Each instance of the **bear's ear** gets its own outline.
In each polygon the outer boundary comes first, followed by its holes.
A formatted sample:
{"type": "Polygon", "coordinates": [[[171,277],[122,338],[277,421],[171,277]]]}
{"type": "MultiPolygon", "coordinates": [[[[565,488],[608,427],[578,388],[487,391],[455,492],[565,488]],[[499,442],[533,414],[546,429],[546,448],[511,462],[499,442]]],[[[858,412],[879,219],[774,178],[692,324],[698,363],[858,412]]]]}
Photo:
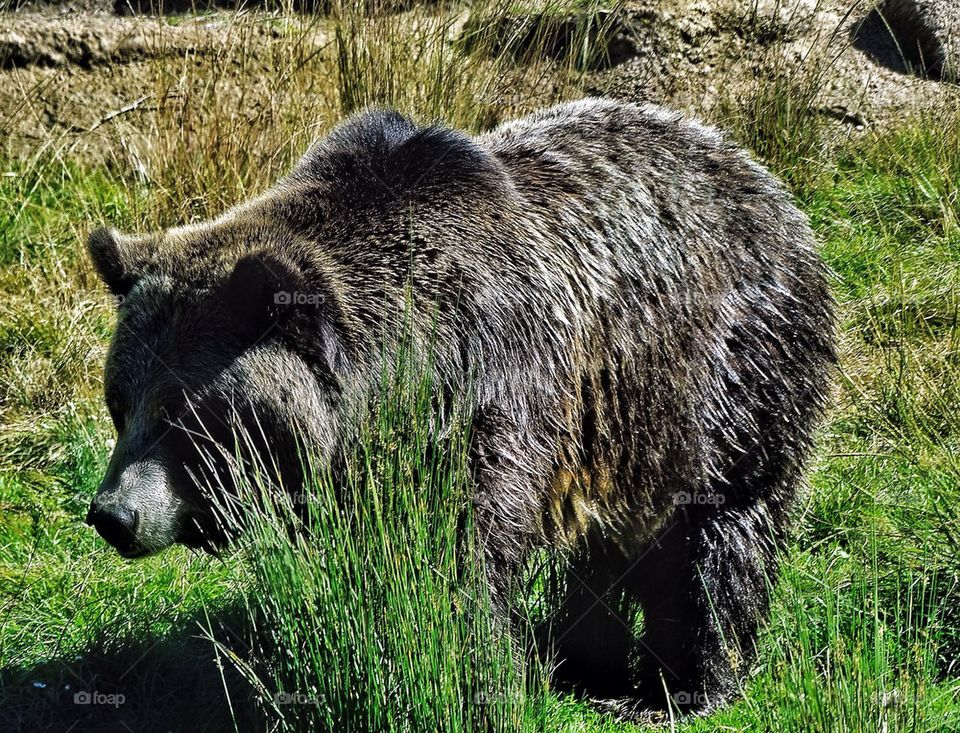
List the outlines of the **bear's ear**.
{"type": "Polygon", "coordinates": [[[223,295],[227,308],[245,326],[249,334],[258,340],[270,329],[277,326],[294,348],[313,359],[325,361],[329,368],[337,372],[346,370],[349,362],[341,328],[343,319],[332,291],[316,271],[309,277],[295,264],[274,253],[263,252],[244,256],[238,261],[223,287],[223,295]]]}
{"type": "Polygon", "coordinates": [[[93,231],[88,237],[87,246],[88,252],[99,274],[111,292],[117,296],[126,296],[138,278],[134,270],[132,246],[134,241],[124,236],[112,228],[102,227],[93,231]]]}
{"type": "Polygon", "coordinates": [[[237,263],[224,286],[224,295],[226,306],[243,321],[252,325],[281,320],[300,303],[302,274],[295,265],[272,253],[263,252],[243,256],[237,263]]]}

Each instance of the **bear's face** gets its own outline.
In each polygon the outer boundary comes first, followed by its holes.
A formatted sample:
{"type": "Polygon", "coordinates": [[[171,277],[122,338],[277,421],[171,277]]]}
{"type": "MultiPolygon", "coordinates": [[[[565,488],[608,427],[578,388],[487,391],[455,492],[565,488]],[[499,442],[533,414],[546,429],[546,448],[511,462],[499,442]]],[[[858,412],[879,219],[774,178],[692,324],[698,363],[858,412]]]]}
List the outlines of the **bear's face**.
{"type": "Polygon", "coordinates": [[[125,557],[139,557],[177,543],[212,549],[229,539],[217,509],[230,502],[219,492],[233,492],[237,466],[256,464],[287,490],[298,490],[303,474],[298,448],[306,439],[321,452],[333,443],[335,401],[308,355],[290,347],[291,335],[318,314],[276,294],[295,291],[297,274],[289,264],[265,254],[244,255],[225,267],[226,273],[201,284],[194,278],[177,276],[178,263],[164,262],[163,249],[101,229],[90,237],[90,252],[101,275],[120,301],[116,332],[107,357],[104,380],[106,402],[117,431],[116,444],[104,478],[86,520],[125,557]],[[151,251],[152,262],[137,261],[134,253],[151,251]]]}

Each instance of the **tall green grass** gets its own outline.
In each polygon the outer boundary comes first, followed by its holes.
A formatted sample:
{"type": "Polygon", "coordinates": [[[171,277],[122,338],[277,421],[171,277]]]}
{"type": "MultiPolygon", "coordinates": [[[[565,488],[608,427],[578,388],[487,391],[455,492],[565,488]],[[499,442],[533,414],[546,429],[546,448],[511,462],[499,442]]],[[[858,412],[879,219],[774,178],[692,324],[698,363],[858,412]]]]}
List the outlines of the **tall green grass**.
{"type": "MultiPolygon", "coordinates": [[[[476,730],[517,731],[536,723],[543,682],[527,675],[506,623],[492,616],[484,571],[471,530],[471,482],[468,469],[469,415],[455,415],[444,424],[438,411],[437,392],[428,366],[416,365],[407,353],[396,367],[384,371],[383,382],[360,411],[357,433],[347,445],[345,459],[335,472],[309,461],[311,478],[303,494],[290,496],[275,488],[266,463],[239,476],[241,506],[258,508],[241,516],[254,583],[249,590],[250,654],[243,659],[222,644],[219,651],[237,667],[255,692],[263,726],[278,730],[336,730],[373,731],[476,730]]],[[[234,496],[218,493],[222,516],[238,518],[234,496]]]]}

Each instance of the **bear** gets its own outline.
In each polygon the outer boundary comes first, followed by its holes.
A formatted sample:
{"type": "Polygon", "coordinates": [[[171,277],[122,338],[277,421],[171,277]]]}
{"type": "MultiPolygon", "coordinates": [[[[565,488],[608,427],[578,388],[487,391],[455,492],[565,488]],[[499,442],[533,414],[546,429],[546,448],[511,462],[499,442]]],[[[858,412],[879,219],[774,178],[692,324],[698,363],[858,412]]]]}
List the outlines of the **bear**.
{"type": "Polygon", "coordinates": [[[100,227],[89,235],[88,250],[98,274],[121,304],[104,371],[105,401],[117,431],[116,445],[86,521],[125,557],[140,557],[177,543],[213,550],[228,542],[195,478],[202,470],[198,441],[232,447],[237,426],[256,426],[254,451],[269,453],[287,491],[305,488],[298,446],[304,442],[324,460],[334,461],[350,429],[350,396],[376,388],[384,362],[399,347],[395,323],[409,310],[409,339],[432,352],[432,368],[447,400],[469,394],[473,518],[496,616],[510,618],[513,590],[524,565],[539,551],[563,556],[566,593],[544,638],[558,687],[578,691],[625,718],[667,708],[706,713],[734,697],[765,617],[794,501],[825,405],[835,356],[833,300],[810,226],[781,183],[720,131],[656,105],[590,98],[546,108],[473,136],[439,124],[421,126],[394,110],[370,108],[345,120],[312,146],[276,186],[209,221],[138,236],[100,227]],[[639,613],[643,629],[637,637],[629,621],[639,613]]]}

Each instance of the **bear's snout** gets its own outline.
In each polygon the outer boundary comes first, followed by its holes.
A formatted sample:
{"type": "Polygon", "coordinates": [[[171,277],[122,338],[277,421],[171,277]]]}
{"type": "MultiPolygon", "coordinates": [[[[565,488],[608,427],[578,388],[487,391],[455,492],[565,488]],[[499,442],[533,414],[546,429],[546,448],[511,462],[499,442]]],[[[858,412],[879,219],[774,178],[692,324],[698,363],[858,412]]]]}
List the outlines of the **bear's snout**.
{"type": "Polygon", "coordinates": [[[166,548],[175,543],[180,529],[187,521],[189,510],[173,489],[169,474],[161,460],[155,456],[127,462],[125,456],[129,454],[122,445],[114,453],[107,474],[90,506],[86,520],[107,542],[126,558],[137,558],[166,548]]]}
{"type": "Polygon", "coordinates": [[[93,526],[102,537],[122,554],[133,554],[136,537],[136,531],[139,520],[139,513],[119,503],[100,504],[95,500],[91,505],[86,520],[87,524],[93,526]]]}

